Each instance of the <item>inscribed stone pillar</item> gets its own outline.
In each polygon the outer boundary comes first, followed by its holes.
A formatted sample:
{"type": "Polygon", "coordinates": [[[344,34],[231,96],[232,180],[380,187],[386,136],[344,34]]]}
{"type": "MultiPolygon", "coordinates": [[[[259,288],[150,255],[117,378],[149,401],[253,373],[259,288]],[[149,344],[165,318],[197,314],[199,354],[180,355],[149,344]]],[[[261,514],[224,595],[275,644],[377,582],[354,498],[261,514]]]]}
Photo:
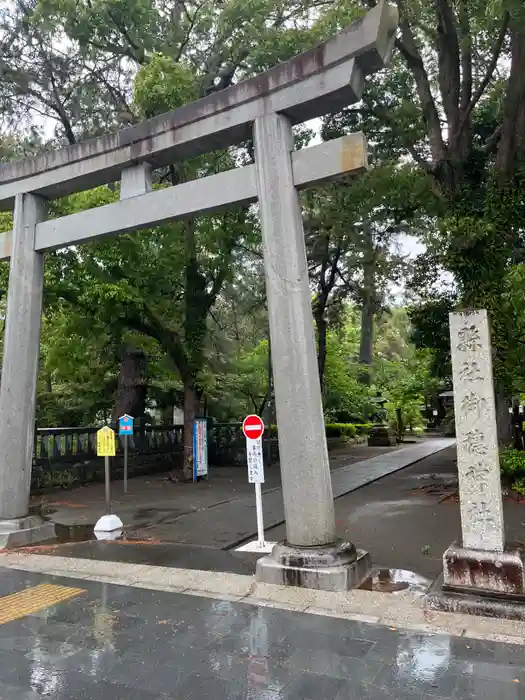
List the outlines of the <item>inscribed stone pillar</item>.
{"type": "Polygon", "coordinates": [[[525,548],[522,543],[505,542],[497,434],[496,413],[492,369],[492,350],[487,312],[482,310],[451,313],[450,320],[451,354],[452,360],[462,540],[451,545],[443,554],[443,596],[432,592],[428,598],[429,606],[456,612],[486,612],[491,615],[500,616],[506,613],[505,604],[490,600],[491,594],[511,596],[516,599],[525,599],[525,548]],[[465,594],[463,598],[446,596],[451,592],[465,594]]]}
{"type": "Polygon", "coordinates": [[[450,317],[450,329],[457,445],[458,471],[461,513],[462,539],[463,547],[481,550],[501,552],[505,549],[503,517],[492,362],[492,350],[487,312],[483,310],[452,313],[450,317]]]}
{"type": "Polygon", "coordinates": [[[46,212],[45,200],[30,194],[17,194],[15,201],[13,233],[3,357],[0,392],[0,520],[23,518],[28,512],[29,495],[34,444],[36,387],[38,368],[43,287],[43,255],[34,251],[35,230],[37,223],[44,220],[46,212]]]}
{"type": "Polygon", "coordinates": [[[254,134],[260,214],[262,231],[272,352],[276,408],[279,430],[279,444],[287,538],[289,544],[304,547],[321,546],[335,542],[335,522],[332,490],[317,362],[304,233],[298,193],[294,185],[291,155],[293,148],[292,128],[286,116],[271,114],[256,120],[254,134]]]}

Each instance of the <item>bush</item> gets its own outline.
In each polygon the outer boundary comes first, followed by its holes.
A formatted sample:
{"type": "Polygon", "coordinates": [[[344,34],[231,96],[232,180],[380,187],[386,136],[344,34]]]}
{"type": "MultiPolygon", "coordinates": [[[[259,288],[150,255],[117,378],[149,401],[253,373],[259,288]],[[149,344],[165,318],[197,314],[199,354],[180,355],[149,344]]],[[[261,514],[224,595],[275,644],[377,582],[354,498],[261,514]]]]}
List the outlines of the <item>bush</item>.
{"type": "Polygon", "coordinates": [[[356,426],[350,423],[329,423],[325,425],[326,435],[329,438],[344,438],[351,439],[356,437],[357,433],[356,426]]]}
{"type": "Polygon", "coordinates": [[[500,469],[503,479],[510,484],[512,489],[521,494],[525,494],[525,452],[507,447],[500,450],[500,469]]]}
{"type": "Polygon", "coordinates": [[[358,435],[361,436],[367,436],[374,424],[370,422],[366,422],[368,423],[354,424],[354,426],[358,435]]]}
{"type": "Polygon", "coordinates": [[[509,480],[521,477],[525,477],[525,452],[514,449],[515,448],[505,447],[500,452],[500,469],[503,477],[509,480]]]}
{"type": "Polygon", "coordinates": [[[515,480],[512,484],[512,489],[521,495],[525,495],[525,478],[520,478],[515,480]]]}
{"type": "MultiPolygon", "coordinates": [[[[358,436],[367,435],[372,426],[372,423],[363,423],[359,424],[347,423],[325,423],[326,437],[329,438],[341,438],[352,439],[358,436]]],[[[277,438],[278,436],[277,425],[271,425],[271,438],[277,438]]]]}

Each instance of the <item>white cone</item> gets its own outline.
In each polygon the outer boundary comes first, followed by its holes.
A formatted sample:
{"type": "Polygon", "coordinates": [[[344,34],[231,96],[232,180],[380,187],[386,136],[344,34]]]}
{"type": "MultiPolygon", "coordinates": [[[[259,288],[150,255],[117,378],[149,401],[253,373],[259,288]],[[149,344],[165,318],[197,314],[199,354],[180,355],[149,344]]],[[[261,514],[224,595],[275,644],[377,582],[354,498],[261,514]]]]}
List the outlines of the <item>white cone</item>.
{"type": "Polygon", "coordinates": [[[123,530],[115,530],[111,532],[94,531],[94,533],[97,540],[114,541],[120,539],[122,536],[123,530]]]}
{"type": "Polygon", "coordinates": [[[97,532],[104,533],[108,533],[123,529],[123,524],[119,517],[113,514],[102,516],[97,522],[94,528],[95,535],[97,532]]]}

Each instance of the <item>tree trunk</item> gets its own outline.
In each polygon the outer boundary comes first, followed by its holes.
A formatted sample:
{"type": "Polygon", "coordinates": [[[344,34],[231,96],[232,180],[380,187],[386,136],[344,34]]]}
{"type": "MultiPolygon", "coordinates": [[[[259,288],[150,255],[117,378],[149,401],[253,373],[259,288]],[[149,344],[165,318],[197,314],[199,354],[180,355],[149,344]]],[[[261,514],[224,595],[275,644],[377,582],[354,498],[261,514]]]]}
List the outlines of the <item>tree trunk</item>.
{"type": "Polygon", "coordinates": [[[365,249],[363,267],[363,279],[362,302],[360,346],[359,355],[359,362],[361,366],[360,381],[364,384],[369,386],[371,382],[371,376],[370,372],[373,356],[374,317],[376,304],[375,283],[375,277],[376,259],[374,247],[373,234],[370,227],[366,226],[363,233],[365,249]]]}
{"type": "Polygon", "coordinates": [[[163,425],[173,425],[173,420],[174,404],[170,403],[163,406],[161,410],[161,419],[163,425]]]}
{"type": "Polygon", "coordinates": [[[521,151],[524,145],[525,117],[525,29],[520,26],[520,20],[516,17],[511,23],[511,62],[510,73],[504,107],[503,123],[501,129],[501,135],[495,165],[501,185],[511,181],[520,159],[521,151]]]}
{"type": "Polygon", "coordinates": [[[146,357],[143,351],[128,346],[123,348],[123,353],[118,381],[115,405],[112,414],[112,421],[116,422],[120,416],[127,414],[137,418],[144,417],[147,392],[146,363],[146,357]]]}
{"type": "Polygon", "coordinates": [[[326,362],[327,348],[327,323],[325,318],[324,307],[314,313],[316,327],[317,331],[318,349],[318,369],[321,388],[321,394],[324,390],[324,379],[326,362]]]}
{"type": "Polygon", "coordinates": [[[511,403],[500,383],[496,380],[495,385],[495,393],[496,413],[497,427],[498,443],[501,445],[506,445],[511,444],[513,440],[512,417],[509,413],[509,407],[511,403]]]}
{"type": "Polygon", "coordinates": [[[373,301],[368,301],[363,304],[361,319],[361,332],[359,358],[359,362],[361,366],[360,381],[364,384],[369,386],[371,382],[371,368],[373,353],[374,308],[373,301]]]}
{"type": "Polygon", "coordinates": [[[184,386],[184,444],[183,467],[183,476],[185,480],[193,480],[193,437],[194,423],[197,409],[198,399],[194,381],[191,379],[185,381],[184,386]]]}

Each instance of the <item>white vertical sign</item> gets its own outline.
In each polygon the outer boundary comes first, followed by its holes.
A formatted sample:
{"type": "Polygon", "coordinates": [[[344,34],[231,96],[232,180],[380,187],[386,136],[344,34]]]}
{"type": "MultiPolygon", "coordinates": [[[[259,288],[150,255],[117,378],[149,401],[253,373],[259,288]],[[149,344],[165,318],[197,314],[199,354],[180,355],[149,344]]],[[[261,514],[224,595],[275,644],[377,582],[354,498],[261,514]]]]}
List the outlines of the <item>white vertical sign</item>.
{"type": "Polygon", "coordinates": [[[262,442],[262,438],[255,439],[246,438],[246,443],[248,467],[248,477],[249,483],[257,484],[261,484],[265,482],[264,467],[262,442]]]}
{"type": "Polygon", "coordinates": [[[264,424],[261,418],[255,415],[250,415],[243,421],[243,432],[246,438],[246,442],[248,473],[248,480],[255,485],[256,509],[258,538],[257,542],[251,542],[237,549],[237,551],[248,551],[263,552],[271,551],[273,544],[266,542],[264,538],[264,529],[261,484],[265,482],[262,440],[262,436],[264,432],[264,424]]]}

